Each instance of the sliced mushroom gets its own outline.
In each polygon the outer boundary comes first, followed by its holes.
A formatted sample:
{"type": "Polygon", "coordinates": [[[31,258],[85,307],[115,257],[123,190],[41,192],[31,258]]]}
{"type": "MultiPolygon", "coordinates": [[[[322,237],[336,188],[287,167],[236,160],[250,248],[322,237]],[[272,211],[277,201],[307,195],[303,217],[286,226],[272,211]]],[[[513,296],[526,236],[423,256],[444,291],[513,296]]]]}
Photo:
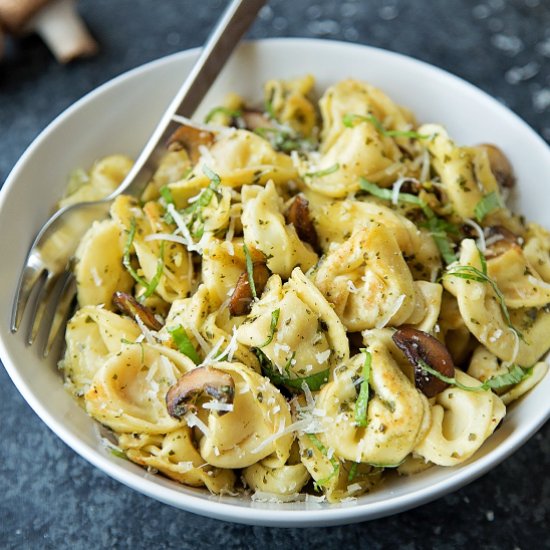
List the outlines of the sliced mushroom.
{"type": "Polygon", "coordinates": [[[259,128],[267,128],[274,127],[270,120],[266,117],[264,113],[259,110],[249,109],[244,109],[239,117],[247,130],[253,131],[259,128]]]}
{"type": "Polygon", "coordinates": [[[317,233],[310,216],[309,209],[309,203],[307,199],[301,195],[297,195],[290,207],[286,216],[287,223],[293,224],[300,239],[305,242],[310,244],[314,250],[319,250],[319,242],[317,233]]]}
{"type": "Polygon", "coordinates": [[[416,387],[428,397],[433,397],[448,387],[447,383],[427,372],[421,367],[420,361],[424,362],[430,367],[445,376],[450,378],[454,376],[454,366],[452,358],[446,347],[434,337],[427,333],[407,326],[402,326],[391,336],[394,342],[414,368],[416,387]]]}
{"type": "Polygon", "coordinates": [[[487,245],[485,255],[489,258],[499,256],[514,247],[519,249],[521,248],[518,236],[504,226],[497,225],[488,227],[484,229],[487,245]]]}
{"type": "Polygon", "coordinates": [[[85,57],[95,54],[98,49],[98,45],[89,32],[77,11],[75,0],[0,0],[0,27],[7,33],[17,36],[35,32],[39,34],[60,63],[65,63],[79,57],[85,57]]]}
{"type": "Polygon", "coordinates": [[[492,144],[482,144],[478,146],[487,152],[491,169],[497,181],[501,188],[512,188],[515,184],[515,177],[511,163],[501,149],[492,144]]]}
{"type": "Polygon", "coordinates": [[[123,313],[137,321],[138,319],[149,329],[157,331],[161,329],[162,327],[161,323],[157,320],[152,311],[147,307],[139,303],[132,295],[119,291],[118,291],[113,294],[113,304],[123,313]]]}
{"type": "MultiPolygon", "coordinates": [[[[197,402],[199,398],[205,394],[220,403],[225,404],[232,404],[234,399],[235,389],[234,379],[227,373],[212,367],[199,367],[184,374],[168,391],[166,397],[167,410],[170,415],[175,418],[180,419],[189,411],[197,411],[197,402]]],[[[230,411],[221,410],[217,412],[220,416],[230,411]]]]}
{"type": "MultiPolygon", "coordinates": [[[[250,287],[247,270],[240,275],[229,303],[229,308],[231,316],[240,316],[248,314],[250,312],[253,299],[252,289],[250,287]]],[[[271,273],[264,262],[253,262],[253,279],[257,297],[260,296],[263,291],[271,273]]]]}
{"type": "Polygon", "coordinates": [[[171,150],[181,150],[182,148],[186,150],[192,164],[196,164],[201,156],[200,147],[209,147],[214,143],[215,134],[204,129],[184,124],[179,127],[170,137],[168,141],[168,148],[171,150]]]}

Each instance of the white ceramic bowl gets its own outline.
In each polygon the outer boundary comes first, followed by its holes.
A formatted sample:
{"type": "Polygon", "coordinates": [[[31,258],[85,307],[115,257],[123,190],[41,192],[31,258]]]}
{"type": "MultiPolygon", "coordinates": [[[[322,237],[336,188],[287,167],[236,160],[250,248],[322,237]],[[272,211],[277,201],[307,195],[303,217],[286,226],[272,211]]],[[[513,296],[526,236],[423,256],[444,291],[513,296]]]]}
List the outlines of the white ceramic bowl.
{"type": "MultiPolygon", "coordinates": [[[[135,157],[199,52],[192,50],[155,61],[112,80],[75,104],[49,125],[26,151],[0,192],[0,257],[0,274],[3,290],[0,296],[0,349],[2,361],[18,389],[40,418],[77,453],[117,480],[155,499],[198,514],[243,523],[279,526],[325,526],[377,518],[414,507],[460,487],[488,471],[522,445],[550,417],[550,375],[510,410],[501,427],[471,460],[455,468],[433,468],[421,474],[391,482],[352,503],[334,505],[303,503],[275,504],[259,503],[239,498],[213,496],[155,475],[106,451],[99,441],[96,425],[64,389],[56,366],[43,360],[34,349],[24,346],[22,334],[11,335],[9,329],[12,294],[30,242],[49,214],[51,206],[62,193],[69,172],[75,167],[88,167],[98,158],[118,151],[135,157]]],[[[371,82],[385,91],[395,100],[411,108],[420,121],[442,122],[459,143],[472,144],[489,141],[502,147],[513,163],[519,180],[518,207],[528,218],[550,226],[546,202],[539,199],[547,194],[545,174],[550,174],[550,150],[543,140],[514,114],[477,88],[439,69],[401,55],[363,46],[321,40],[279,39],[244,44],[230,62],[205,100],[205,105],[217,105],[227,91],[235,91],[251,99],[259,99],[262,83],[269,78],[289,78],[312,72],[320,90],[347,76],[371,82]]]]}

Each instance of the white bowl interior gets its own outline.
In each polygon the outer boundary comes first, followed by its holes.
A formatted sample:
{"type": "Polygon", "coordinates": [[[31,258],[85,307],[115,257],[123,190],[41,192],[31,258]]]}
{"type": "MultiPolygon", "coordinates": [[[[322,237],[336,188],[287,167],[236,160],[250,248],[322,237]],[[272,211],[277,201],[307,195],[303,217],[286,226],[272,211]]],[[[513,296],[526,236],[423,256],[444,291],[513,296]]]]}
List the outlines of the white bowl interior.
{"type": "MultiPolygon", "coordinates": [[[[10,335],[9,322],[14,289],[29,245],[64,189],[69,172],[76,167],[88,167],[101,156],[119,152],[136,156],[197,56],[196,50],[169,57],[134,70],[110,82],[84,98],[56,119],[29,148],[12,172],[0,195],[0,257],[11,259],[0,264],[0,279],[4,287],[0,297],[0,353],[5,366],[21,393],[44,422],[79,454],[119,481],[159,500],[201,514],[236,522],[270,525],[326,525],[371,519],[404,510],[437,497],[474,479],[502,460],[528,439],[550,415],[550,377],[546,377],[530,394],[512,408],[500,428],[470,461],[456,468],[433,468],[419,475],[390,481],[377,491],[359,498],[356,502],[329,506],[309,503],[270,504],[210,495],[205,491],[186,488],[162,477],[149,474],[138,466],[112,456],[100,443],[96,425],[65,391],[55,366],[43,360],[34,349],[24,346],[22,334],[10,335]]],[[[545,200],[547,184],[540,174],[550,174],[550,152],[546,144],[526,124],[496,101],[467,83],[438,69],[404,56],[368,47],[319,40],[279,39],[243,44],[223,72],[203,104],[209,106],[218,105],[227,91],[236,91],[252,101],[261,99],[261,84],[268,79],[297,77],[309,72],[315,76],[319,92],[340,79],[351,77],[368,81],[384,90],[396,101],[412,109],[420,122],[441,122],[458,143],[471,144],[486,142],[498,144],[512,160],[519,182],[518,207],[528,218],[550,226],[545,200]]],[[[208,108],[203,106],[198,114],[200,118],[208,108]]]]}

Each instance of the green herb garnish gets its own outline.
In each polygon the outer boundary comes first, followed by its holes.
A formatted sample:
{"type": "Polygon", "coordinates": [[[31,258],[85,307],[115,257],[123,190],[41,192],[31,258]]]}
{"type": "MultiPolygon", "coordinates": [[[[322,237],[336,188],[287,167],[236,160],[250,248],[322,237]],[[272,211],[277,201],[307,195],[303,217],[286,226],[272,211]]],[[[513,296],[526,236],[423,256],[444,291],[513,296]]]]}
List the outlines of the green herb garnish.
{"type": "Polygon", "coordinates": [[[305,172],[304,177],[314,178],[312,177],[323,177],[331,174],[334,173],[340,169],[340,165],[337,163],[325,169],[313,172],[306,173],[305,172]]]}
{"type": "MultiPolygon", "coordinates": [[[[172,194],[168,186],[164,184],[159,190],[159,192],[164,201],[166,205],[170,204],[174,205],[174,202],[172,194]]],[[[174,223],[173,217],[171,215],[167,210],[164,215],[164,219],[166,223],[170,224],[174,223]]]]}
{"type": "MultiPolygon", "coordinates": [[[[333,470],[330,475],[315,482],[314,483],[314,489],[320,491],[321,487],[325,486],[334,476],[338,474],[340,466],[339,462],[336,458],[332,457],[329,460],[333,468],[333,470]]],[[[326,448],[323,444],[314,434],[310,433],[306,434],[313,444],[324,456],[328,458],[328,452],[326,448]]]]}
{"type": "Polygon", "coordinates": [[[280,313],[280,309],[278,308],[272,312],[271,316],[270,331],[268,337],[262,344],[257,347],[262,348],[268,345],[272,342],[275,333],[277,329],[277,324],[279,319],[280,313]]]}
{"type": "Polygon", "coordinates": [[[369,384],[372,360],[372,356],[365,347],[360,350],[364,353],[365,357],[362,373],[363,380],[361,384],[359,394],[355,406],[355,422],[357,426],[365,428],[367,425],[367,409],[369,397],[369,384]]]}
{"type": "Polygon", "coordinates": [[[359,463],[355,462],[354,462],[350,468],[348,475],[348,482],[351,482],[356,476],[359,463]]]}
{"type": "Polygon", "coordinates": [[[361,115],[348,113],[343,116],[343,125],[352,128],[356,122],[368,122],[372,124],[380,134],[389,137],[404,137],[414,139],[426,139],[430,137],[429,135],[422,135],[415,131],[387,130],[383,127],[382,123],[372,114],[366,115],[361,115]]]}
{"type": "Polygon", "coordinates": [[[474,211],[475,217],[478,222],[482,222],[485,216],[497,209],[505,207],[500,195],[495,191],[493,191],[487,195],[482,198],[477,204],[474,211]]]}
{"type": "Polygon", "coordinates": [[[221,183],[221,179],[219,175],[214,172],[207,166],[203,166],[203,172],[210,180],[209,185],[201,191],[197,199],[189,206],[182,211],[186,218],[186,225],[189,227],[193,237],[200,238],[204,233],[204,228],[203,209],[209,205],[215,194],[220,198],[221,194],[218,189],[221,183]]]}
{"type": "Polygon", "coordinates": [[[479,251],[480,260],[482,265],[482,271],[473,266],[467,265],[452,265],[444,275],[444,276],[448,275],[461,278],[466,280],[470,280],[483,283],[488,283],[492,288],[497,298],[503,315],[508,326],[520,339],[524,340],[523,335],[512,323],[508,309],[505,302],[505,299],[496,282],[488,276],[486,260],[483,254],[479,251]]]}
{"type": "Polygon", "coordinates": [[[142,277],[141,277],[133,267],[131,263],[131,250],[135,236],[136,230],[136,219],[133,217],[130,221],[130,228],[128,232],[128,236],[124,248],[122,261],[124,266],[136,282],[146,288],[149,286],[148,282],[142,277]]]}
{"type": "Polygon", "coordinates": [[[423,370],[442,381],[465,391],[477,392],[498,389],[519,383],[532,374],[532,367],[527,368],[523,368],[515,364],[510,367],[507,373],[494,376],[486,380],[478,386],[470,386],[462,384],[457,381],[455,377],[448,377],[442,374],[438,371],[432,368],[423,360],[419,358],[418,364],[423,370]]]}
{"type": "Polygon", "coordinates": [[[283,370],[287,374],[282,374],[261,349],[255,347],[251,349],[259,360],[262,371],[276,386],[284,386],[288,388],[299,392],[303,391],[302,385],[304,381],[311,391],[318,391],[328,380],[330,373],[330,368],[311,375],[302,377],[298,376],[295,377],[291,376],[290,369],[291,363],[294,355],[291,356],[283,370]]]}
{"type": "Polygon", "coordinates": [[[253,274],[253,263],[247,245],[243,242],[243,249],[245,257],[246,267],[248,280],[249,284],[252,294],[253,298],[257,298],[257,294],[253,274]]]}
{"type": "Polygon", "coordinates": [[[110,451],[112,455],[122,459],[128,460],[128,458],[125,453],[121,450],[120,449],[111,447],[110,450],[110,451]]]}
{"type": "Polygon", "coordinates": [[[242,112],[239,110],[233,110],[223,106],[218,106],[209,111],[209,113],[205,117],[203,122],[208,123],[218,114],[222,114],[231,118],[238,118],[242,116],[242,112]]]}
{"type": "Polygon", "coordinates": [[[155,274],[148,285],[146,286],[145,291],[140,297],[140,301],[151,296],[155,291],[159,283],[163,273],[164,267],[164,241],[161,241],[160,247],[159,258],[157,261],[157,266],[155,274]]]}
{"type": "Polygon", "coordinates": [[[288,153],[294,150],[308,151],[314,148],[313,143],[311,140],[303,138],[292,132],[278,128],[264,127],[254,128],[254,133],[265,139],[278,151],[288,153]]]}
{"type": "MultiPolygon", "coordinates": [[[[397,202],[415,205],[421,209],[427,219],[426,226],[430,231],[445,263],[448,264],[457,260],[456,254],[453,251],[452,245],[448,235],[449,232],[455,232],[456,228],[444,220],[437,217],[431,208],[422,199],[415,195],[408,193],[397,193],[397,202]],[[449,231],[452,226],[453,231],[449,231]]],[[[394,199],[394,195],[393,190],[382,188],[360,176],[360,188],[378,198],[391,201],[394,199]]]]}
{"type": "Polygon", "coordinates": [[[200,364],[201,360],[199,355],[182,325],[181,324],[176,326],[168,328],[167,329],[177,347],[180,352],[188,357],[196,364],[200,364]]]}

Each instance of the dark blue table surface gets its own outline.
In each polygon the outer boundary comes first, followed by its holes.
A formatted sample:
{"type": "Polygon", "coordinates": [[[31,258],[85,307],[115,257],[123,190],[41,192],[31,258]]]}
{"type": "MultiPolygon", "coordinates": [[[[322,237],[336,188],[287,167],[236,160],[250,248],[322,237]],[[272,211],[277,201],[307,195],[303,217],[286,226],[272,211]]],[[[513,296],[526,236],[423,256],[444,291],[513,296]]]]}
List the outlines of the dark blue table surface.
{"type": "MultiPolygon", "coordinates": [[[[0,488],[0,548],[230,548],[331,548],[336,547],[409,549],[431,548],[450,549],[466,547],[533,550],[550,547],[550,424],[546,426],[512,457],[472,484],[437,501],[392,517],[355,525],[301,530],[241,526],[196,516],[159,503],[126,488],[92,467],[61,442],[36,416],[15,389],[4,370],[0,368],[0,488]]],[[[550,140],[550,2],[546,0],[371,0],[367,1],[271,0],[249,34],[254,38],[288,36],[319,37],[369,44],[411,55],[457,74],[492,94],[516,112],[546,139],[550,140]]],[[[226,2],[218,0],[82,0],[78,6],[101,45],[101,53],[95,58],[60,67],[36,36],[9,45],[7,58],[0,62],[0,184],[31,141],[54,117],[87,92],[124,71],[173,52],[201,45],[226,2]]]]}

